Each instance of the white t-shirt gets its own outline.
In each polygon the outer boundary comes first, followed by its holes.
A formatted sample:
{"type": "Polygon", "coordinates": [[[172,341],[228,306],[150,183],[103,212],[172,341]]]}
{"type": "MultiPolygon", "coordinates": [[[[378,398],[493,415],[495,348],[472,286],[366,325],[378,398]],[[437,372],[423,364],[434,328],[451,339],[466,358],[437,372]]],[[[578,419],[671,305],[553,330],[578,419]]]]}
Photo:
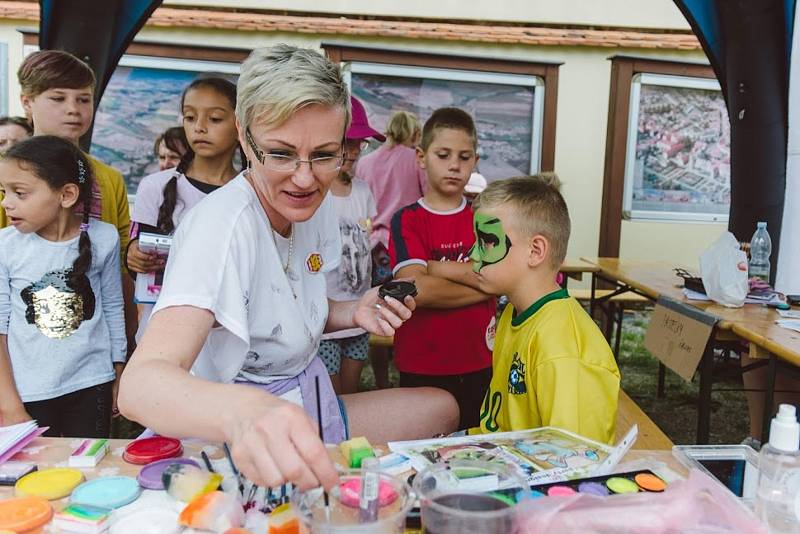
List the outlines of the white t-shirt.
{"type": "MultiPolygon", "coordinates": [[[[343,301],[358,300],[371,286],[371,249],[369,241],[369,232],[372,220],[376,214],[375,202],[368,184],[362,180],[353,179],[349,196],[343,197],[329,193],[339,220],[339,227],[342,243],[341,260],[337,270],[326,273],[328,297],[332,300],[343,301]]],[[[322,339],[336,339],[356,336],[365,333],[364,329],[354,328],[325,334],[322,339]]]]}
{"type": "MultiPolygon", "coordinates": [[[[174,167],[144,177],[138,187],[131,217],[132,222],[157,227],[160,208],[164,201],[164,188],[173,177],[177,177],[177,187],[176,204],[172,216],[173,225],[176,229],[187,212],[208,195],[191,184],[184,174],[180,173],[174,167]]],[[[140,314],[136,340],[140,340],[146,328],[153,309],[153,304],[142,304],[143,308],[140,314]]],[[[138,230],[135,236],[130,237],[138,237],[138,230]]]]}
{"type": "Polygon", "coordinates": [[[212,329],[191,371],[198,376],[220,382],[230,382],[236,379],[264,383],[295,376],[309,364],[316,354],[328,313],[324,272],[338,268],[341,246],[336,218],[329,194],[310,220],[293,225],[293,250],[288,275],[283,269],[288,253],[288,240],[274,239],[270,224],[255,192],[241,173],[224,187],[208,195],[187,214],[175,234],[166,268],[163,288],[153,313],[171,306],[189,305],[212,311],[219,326],[212,329]]]}

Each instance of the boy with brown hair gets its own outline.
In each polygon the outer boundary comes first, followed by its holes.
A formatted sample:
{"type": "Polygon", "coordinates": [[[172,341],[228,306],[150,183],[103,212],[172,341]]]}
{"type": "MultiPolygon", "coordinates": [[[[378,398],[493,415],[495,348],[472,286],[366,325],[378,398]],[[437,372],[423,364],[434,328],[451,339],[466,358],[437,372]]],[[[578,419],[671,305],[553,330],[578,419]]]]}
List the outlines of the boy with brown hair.
{"type": "Polygon", "coordinates": [[[424,125],[417,157],[419,166],[427,171],[428,189],[420,200],[400,210],[392,217],[389,250],[393,273],[396,278],[413,278],[418,289],[416,313],[395,333],[395,362],[400,374],[400,385],[404,387],[431,386],[445,389],[455,397],[461,411],[461,428],[477,425],[480,405],[491,376],[491,350],[494,339],[495,315],[495,299],[478,290],[431,275],[428,269],[430,263],[446,263],[467,262],[474,239],[472,228],[472,208],[463,198],[464,189],[477,162],[477,135],[473,121],[469,114],[457,108],[442,108],[435,111],[424,125]]]}
{"type": "Polygon", "coordinates": [[[614,438],[620,375],[610,347],[597,326],[578,302],[556,283],[556,275],[565,258],[571,226],[567,206],[558,189],[542,180],[521,177],[493,182],[476,198],[474,221],[476,243],[471,253],[472,271],[468,272],[465,266],[427,265],[431,274],[464,283],[488,293],[508,296],[509,302],[498,323],[493,355],[493,375],[480,414],[480,427],[471,429],[471,433],[507,431],[549,426],[556,426],[604,443],[611,443],[614,438]]]}
{"type": "MultiPolygon", "coordinates": [[[[34,135],[54,135],[68,140],[78,146],[80,138],[90,129],[94,114],[94,92],[96,84],[95,75],[88,65],[68,52],[57,50],[41,50],[26,56],[17,73],[21,89],[21,102],[27,117],[33,123],[34,135]]],[[[122,273],[126,273],[124,254],[130,237],[130,216],[126,186],[120,172],[90,155],[85,154],[92,168],[96,186],[92,195],[91,216],[116,227],[119,235],[122,273]]],[[[129,276],[122,276],[123,291],[125,300],[126,331],[128,335],[129,353],[135,348],[134,337],[138,324],[136,308],[133,302],[133,283],[129,276]]],[[[5,211],[0,207],[0,228],[6,227],[8,223],[5,211]]],[[[117,374],[121,374],[121,365],[117,374]]]]}

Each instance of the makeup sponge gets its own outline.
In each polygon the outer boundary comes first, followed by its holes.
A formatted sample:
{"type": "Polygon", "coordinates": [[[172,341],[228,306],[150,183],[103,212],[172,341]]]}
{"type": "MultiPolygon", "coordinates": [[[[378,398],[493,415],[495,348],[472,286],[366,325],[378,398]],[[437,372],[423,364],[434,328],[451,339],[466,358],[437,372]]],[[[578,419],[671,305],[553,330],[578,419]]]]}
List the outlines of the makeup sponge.
{"type": "Polygon", "coordinates": [[[368,440],[364,437],[358,437],[342,442],[340,445],[340,449],[350,468],[360,468],[363,459],[369,457],[374,457],[375,454],[368,440]]]}

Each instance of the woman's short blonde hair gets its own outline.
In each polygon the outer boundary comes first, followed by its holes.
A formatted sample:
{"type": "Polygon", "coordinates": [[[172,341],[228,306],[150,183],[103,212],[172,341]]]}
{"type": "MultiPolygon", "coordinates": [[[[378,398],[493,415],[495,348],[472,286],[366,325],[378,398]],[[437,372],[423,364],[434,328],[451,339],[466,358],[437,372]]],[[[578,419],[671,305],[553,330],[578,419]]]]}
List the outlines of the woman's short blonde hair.
{"type": "Polygon", "coordinates": [[[287,121],[297,111],[307,106],[317,104],[344,109],[346,114],[344,127],[345,132],[350,122],[350,94],[339,67],[314,50],[295,47],[285,44],[280,44],[270,47],[255,49],[242,64],[237,86],[236,116],[243,127],[248,127],[257,122],[273,127],[278,127],[287,121]]]}
{"type": "Polygon", "coordinates": [[[413,113],[405,111],[397,111],[391,115],[387,125],[385,133],[390,145],[405,144],[417,134],[421,129],[420,123],[417,117],[413,113]]]}

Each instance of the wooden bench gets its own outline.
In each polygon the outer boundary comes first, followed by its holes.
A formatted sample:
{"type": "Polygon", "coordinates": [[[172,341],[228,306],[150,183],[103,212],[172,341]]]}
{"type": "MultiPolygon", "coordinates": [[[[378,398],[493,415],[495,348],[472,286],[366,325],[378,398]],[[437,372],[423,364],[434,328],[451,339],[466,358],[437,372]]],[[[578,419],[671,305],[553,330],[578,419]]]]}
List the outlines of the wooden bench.
{"type": "MultiPolygon", "coordinates": [[[[652,302],[648,298],[633,292],[629,291],[610,298],[609,301],[625,305],[645,305],[652,302]]],[[[577,300],[581,302],[590,302],[591,298],[591,289],[579,289],[569,289],[569,294],[577,300]]],[[[607,296],[614,292],[614,290],[608,289],[595,289],[595,298],[602,298],[607,296]]]]}
{"type": "Polygon", "coordinates": [[[641,450],[671,450],[673,443],[663,432],[621,388],[619,394],[615,442],[622,438],[634,424],[638,424],[638,437],[632,449],[641,450]]]}
{"type": "MultiPolygon", "coordinates": [[[[598,306],[591,307],[591,289],[576,289],[569,291],[570,295],[584,305],[589,305],[590,313],[599,309],[605,312],[601,317],[600,321],[601,328],[610,345],[613,337],[613,352],[616,359],[618,359],[621,345],[623,315],[625,309],[640,308],[653,303],[650,299],[631,291],[625,292],[606,299],[604,307],[598,306]]],[[[613,289],[595,289],[595,299],[601,299],[615,293],[613,289]]]]}

